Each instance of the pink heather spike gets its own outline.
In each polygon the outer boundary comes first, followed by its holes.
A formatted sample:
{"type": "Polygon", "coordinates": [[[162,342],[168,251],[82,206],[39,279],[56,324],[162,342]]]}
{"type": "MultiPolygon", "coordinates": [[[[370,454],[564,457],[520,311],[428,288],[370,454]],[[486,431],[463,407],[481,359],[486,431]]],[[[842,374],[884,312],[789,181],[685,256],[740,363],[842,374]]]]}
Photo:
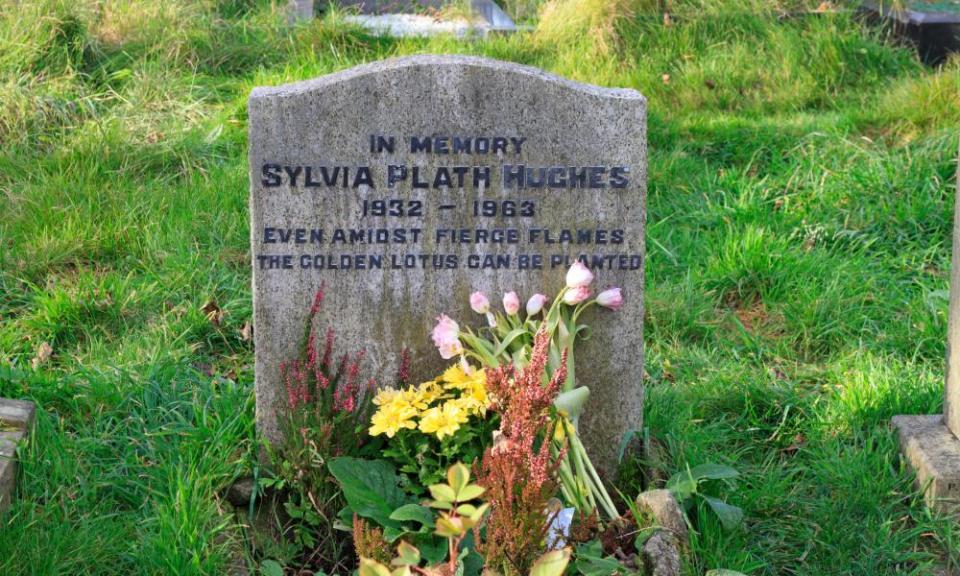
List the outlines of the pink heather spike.
{"type": "Polygon", "coordinates": [[[323,367],[329,369],[331,366],[331,362],[333,350],[334,338],[334,332],[331,326],[326,333],[326,337],[324,354],[322,362],[323,367]]]}
{"type": "Polygon", "coordinates": [[[399,383],[404,384],[408,383],[409,377],[410,361],[411,361],[409,348],[405,347],[401,353],[400,362],[398,370],[398,379],[399,383]]]}
{"type": "Polygon", "coordinates": [[[325,282],[323,282],[320,287],[315,294],[310,314],[311,314],[311,317],[316,315],[319,311],[322,305],[325,295],[325,282]]]}
{"type": "Polygon", "coordinates": [[[308,338],[307,346],[308,366],[312,367],[316,365],[317,357],[317,352],[315,344],[315,333],[311,328],[308,338]]]}

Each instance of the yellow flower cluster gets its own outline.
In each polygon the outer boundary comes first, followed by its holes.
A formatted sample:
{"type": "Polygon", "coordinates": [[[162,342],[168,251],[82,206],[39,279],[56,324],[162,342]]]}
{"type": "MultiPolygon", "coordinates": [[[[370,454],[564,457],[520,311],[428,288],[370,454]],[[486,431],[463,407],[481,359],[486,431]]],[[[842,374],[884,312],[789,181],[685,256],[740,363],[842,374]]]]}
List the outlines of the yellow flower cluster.
{"type": "Polygon", "coordinates": [[[403,429],[418,429],[425,434],[434,434],[440,440],[452,435],[473,416],[485,416],[490,401],[486,388],[486,376],[484,371],[455,364],[449,368],[438,378],[401,390],[390,387],[380,389],[372,402],[379,407],[372,417],[369,433],[373,436],[384,434],[390,438],[403,429]]]}

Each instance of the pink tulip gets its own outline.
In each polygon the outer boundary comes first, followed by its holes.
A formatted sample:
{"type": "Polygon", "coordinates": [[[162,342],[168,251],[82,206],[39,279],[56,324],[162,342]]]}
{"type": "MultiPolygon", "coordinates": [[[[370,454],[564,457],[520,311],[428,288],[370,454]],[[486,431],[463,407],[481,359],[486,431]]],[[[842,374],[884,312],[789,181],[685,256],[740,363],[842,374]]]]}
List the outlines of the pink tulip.
{"type": "Polygon", "coordinates": [[[610,288],[599,293],[596,299],[597,303],[612,310],[619,310],[623,304],[623,299],[620,288],[614,287],[615,288],[610,288]]]}
{"type": "Polygon", "coordinates": [[[520,301],[518,295],[514,290],[505,294],[503,298],[503,306],[508,315],[515,315],[518,313],[520,306],[520,301]]]}
{"type": "Polygon", "coordinates": [[[463,352],[463,348],[459,340],[459,326],[455,321],[443,314],[437,318],[438,321],[432,332],[432,338],[435,345],[438,349],[443,359],[450,359],[463,352]]]}
{"type": "Polygon", "coordinates": [[[473,311],[479,314],[487,314],[490,310],[490,303],[486,296],[481,291],[476,291],[470,295],[470,305],[473,311]]]}
{"type": "Polygon", "coordinates": [[[437,348],[443,359],[448,360],[457,356],[463,353],[463,348],[458,339],[453,341],[445,342],[437,348]]]}
{"type": "Polygon", "coordinates": [[[586,300],[590,297],[590,292],[589,288],[585,286],[582,286],[566,290],[563,296],[563,301],[567,304],[572,305],[576,305],[586,300]]]}
{"type": "Polygon", "coordinates": [[[566,274],[566,284],[568,288],[577,288],[586,287],[590,285],[594,277],[590,270],[583,264],[579,261],[575,261],[566,274]]]}
{"type": "Polygon", "coordinates": [[[542,294],[534,294],[528,301],[526,305],[526,311],[528,316],[532,316],[535,315],[541,311],[547,301],[547,297],[542,294]]]}

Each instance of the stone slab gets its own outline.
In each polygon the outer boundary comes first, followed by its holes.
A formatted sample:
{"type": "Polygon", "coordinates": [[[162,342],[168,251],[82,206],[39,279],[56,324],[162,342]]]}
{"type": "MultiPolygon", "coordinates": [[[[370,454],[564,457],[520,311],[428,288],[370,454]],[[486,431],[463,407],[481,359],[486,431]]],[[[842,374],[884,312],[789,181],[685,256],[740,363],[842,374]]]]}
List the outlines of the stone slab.
{"type": "Polygon", "coordinates": [[[393,14],[371,15],[346,15],[345,20],[363,27],[376,35],[398,37],[422,37],[440,35],[452,35],[458,37],[464,37],[477,32],[482,32],[471,22],[464,20],[440,20],[431,16],[414,14],[393,14]]]}
{"type": "Polygon", "coordinates": [[[595,330],[577,352],[578,383],[591,387],[592,395],[581,425],[592,456],[605,472],[612,473],[623,432],[642,427],[643,378],[644,244],[646,185],[646,99],[635,91],[580,84],[525,66],[476,57],[420,55],[368,64],[309,81],[272,88],[254,88],[249,101],[249,162],[256,368],[257,423],[262,434],[274,441],[279,438],[276,411],[284,408],[279,363],[298,357],[314,292],[325,283],[327,296],[315,329],[335,328],[343,352],[365,349],[371,373],[390,383],[402,348],[411,349],[413,381],[434,376],[447,365],[430,342],[430,331],[441,313],[478,328],[484,319],[469,310],[469,293],[481,289],[497,304],[507,291],[517,291],[523,301],[535,293],[556,294],[563,285],[566,268],[581,255],[595,271],[598,290],[612,284],[622,288],[626,304],[617,313],[591,308],[583,317],[595,330]],[[337,230],[360,231],[354,240],[335,241],[337,230]],[[452,175],[458,167],[465,169],[463,181],[452,175]],[[306,186],[306,168],[311,168],[311,186],[306,186]],[[429,152],[419,146],[430,141],[429,152]]]}
{"type": "Polygon", "coordinates": [[[930,508],[955,517],[960,521],[960,440],[949,431],[940,415],[922,415],[920,416],[894,416],[892,423],[898,434],[902,453],[916,473],[917,485],[923,490],[926,503],[930,508]]]}
{"type": "Polygon", "coordinates": [[[373,15],[407,13],[419,13],[430,12],[434,13],[450,4],[450,0],[341,0],[338,4],[342,9],[358,11],[360,14],[373,15]]]}
{"type": "Polygon", "coordinates": [[[15,458],[17,445],[22,441],[25,436],[25,431],[0,431],[0,513],[4,512],[10,504],[14,492],[17,474],[17,462],[15,458]]]}
{"type": "Polygon", "coordinates": [[[35,408],[34,404],[30,402],[0,398],[0,428],[11,428],[23,430],[29,429],[32,424],[35,413],[35,408]]]}

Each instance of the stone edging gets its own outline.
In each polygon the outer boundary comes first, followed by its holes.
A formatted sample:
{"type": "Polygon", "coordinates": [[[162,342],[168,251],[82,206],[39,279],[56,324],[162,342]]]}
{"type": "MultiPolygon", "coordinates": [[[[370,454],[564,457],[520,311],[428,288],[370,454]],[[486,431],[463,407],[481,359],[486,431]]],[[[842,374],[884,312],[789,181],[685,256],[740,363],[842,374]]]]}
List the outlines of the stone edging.
{"type": "Polygon", "coordinates": [[[18,445],[26,438],[32,425],[35,414],[35,405],[30,402],[0,398],[0,513],[6,510],[10,503],[14,492],[17,474],[16,450],[18,445]]]}

